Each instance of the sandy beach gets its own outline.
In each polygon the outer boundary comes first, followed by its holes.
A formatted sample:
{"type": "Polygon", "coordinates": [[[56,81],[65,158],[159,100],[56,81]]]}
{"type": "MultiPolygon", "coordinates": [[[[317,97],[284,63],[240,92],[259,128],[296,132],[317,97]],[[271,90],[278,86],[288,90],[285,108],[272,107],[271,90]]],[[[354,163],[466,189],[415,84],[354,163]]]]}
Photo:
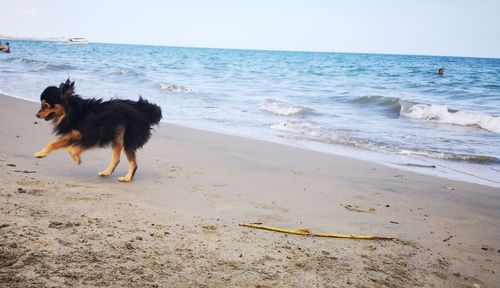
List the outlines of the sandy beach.
{"type": "Polygon", "coordinates": [[[126,174],[127,166],[124,158],[112,177],[102,178],[96,174],[109,164],[110,149],[93,150],[83,154],[81,165],[76,166],[65,151],[56,151],[43,160],[32,156],[53,138],[50,124],[35,118],[39,104],[0,95],[0,281],[2,287],[314,287],[499,287],[500,259],[500,189],[413,173],[376,164],[282,145],[209,132],[162,123],[156,128],[151,140],[138,154],[139,169],[132,183],[120,183],[117,178],[126,174]],[[392,236],[399,240],[379,241],[305,237],[241,227],[237,224],[254,223],[289,229],[307,228],[317,232],[392,236]]]}

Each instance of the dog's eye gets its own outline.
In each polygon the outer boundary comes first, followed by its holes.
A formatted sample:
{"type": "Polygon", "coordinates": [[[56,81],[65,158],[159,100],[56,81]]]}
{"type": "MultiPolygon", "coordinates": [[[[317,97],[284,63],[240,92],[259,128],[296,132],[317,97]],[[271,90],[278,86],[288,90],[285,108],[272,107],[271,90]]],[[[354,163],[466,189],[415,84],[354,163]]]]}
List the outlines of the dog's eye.
{"type": "Polygon", "coordinates": [[[49,108],[49,105],[47,103],[43,103],[42,106],[43,109],[45,109],[49,108]]]}

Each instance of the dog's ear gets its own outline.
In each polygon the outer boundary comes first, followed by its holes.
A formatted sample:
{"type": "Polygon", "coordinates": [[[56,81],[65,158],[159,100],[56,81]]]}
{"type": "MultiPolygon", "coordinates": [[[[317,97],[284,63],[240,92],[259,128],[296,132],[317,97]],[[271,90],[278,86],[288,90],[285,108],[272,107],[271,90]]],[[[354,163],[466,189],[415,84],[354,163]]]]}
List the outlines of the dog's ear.
{"type": "Polygon", "coordinates": [[[59,88],[61,89],[61,92],[63,96],[70,96],[74,94],[74,85],[75,81],[71,82],[69,78],[68,78],[65,83],[61,83],[59,88]]]}

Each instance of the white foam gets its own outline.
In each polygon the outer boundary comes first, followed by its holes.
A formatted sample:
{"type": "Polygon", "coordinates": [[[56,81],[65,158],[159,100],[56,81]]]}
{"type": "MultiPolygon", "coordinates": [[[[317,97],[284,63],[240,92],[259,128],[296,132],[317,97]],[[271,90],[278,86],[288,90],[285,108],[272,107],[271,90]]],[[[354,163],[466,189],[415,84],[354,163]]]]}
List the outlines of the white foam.
{"type": "Polygon", "coordinates": [[[142,75],[142,73],[136,70],[128,68],[120,67],[115,67],[111,72],[111,74],[121,76],[130,77],[128,76],[134,77],[142,75]]]}
{"type": "Polygon", "coordinates": [[[113,74],[120,75],[125,75],[131,72],[129,71],[131,70],[124,68],[118,67],[114,69],[113,74]]]}
{"type": "Polygon", "coordinates": [[[381,142],[376,142],[369,139],[364,139],[357,137],[351,135],[345,131],[331,131],[322,127],[309,122],[299,121],[287,121],[282,123],[271,125],[271,129],[288,134],[294,135],[298,138],[303,140],[307,139],[312,141],[330,144],[341,144],[360,148],[366,150],[387,153],[392,153],[413,156],[423,156],[436,159],[442,159],[456,161],[466,161],[474,163],[492,163],[500,161],[497,158],[490,156],[467,154],[454,153],[443,151],[435,151],[423,150],[393,146],[389,144],[381,142]]]}
{"type": "Polygon", "coordinates": [[[175,93],[189,93],[196,92],[192,89],[181,85],[167,83],[160,83],[160,87],[161,91],[175,93]]]}
{"type": "Polygon", "coordinates": [[[283,116],[294,116],[301,115],[308,112],[312,112],[314,110],[309,108],[300,106],[291,106],[285,103],[275,100],[271,99],[262,100],[259,104],[260,109],[275,114],[283,116]]]}
{"type": "Polygon", "coordinates": [[[449,124],[464,126],[476,126],[492,132],[500,133],[500,117],[484,114],[464,111],[450,112],[446,106],[440,105],[415,104],[411,105],[402,105],[400,115],[410,118],[426,121],[449,124]]]}
{"type": "Polygon", "coordinates": [[[282,132],[291,133],[298,135],[316,139],[321,138],[329,138],[329,134],[326,130],[321,127],[308,122],[304,122],[286,121],[287,122],[271,125],[271,129],[282,132]]]}

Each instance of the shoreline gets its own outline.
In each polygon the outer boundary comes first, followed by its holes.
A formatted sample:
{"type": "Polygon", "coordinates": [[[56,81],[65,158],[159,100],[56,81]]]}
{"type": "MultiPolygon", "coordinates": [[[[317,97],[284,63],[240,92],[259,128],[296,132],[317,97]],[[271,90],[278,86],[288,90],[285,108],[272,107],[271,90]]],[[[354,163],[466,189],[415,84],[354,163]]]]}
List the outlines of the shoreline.
{"type": "MultiPolygon", "coordinates": [[[[486,178],[457,169],[457,167],[452,167],[431,161],[432,160],[440,162],[444,160],[438,159],[423,159],[408,156],[367,150],[346,145],[335,144],[335,148],[321,148],[325,143],[312,143],[301,145],[300,142],[294,143],[264,138],[254,137],[227,132],[193,127],[187,124],[172,123],[161,120],[161,123],[180,127],[190,129],[223,135],[242,138],[254,141],[258,141],[302,149],[308,151],[326,154],[344,158],[373,163],[400,170],[415,173],[422,175],[442,178],[450,180],[482,185],[496,188],[500,188],[500,182],[494,180],[489,178],[486,178]]],[[[4,93],[0,91],[1,96],[9,97],[33,103],[39,103],[37,101],[19,96],[15,96],[4,93]]],[[[458,163],[449,163],[455,165],[458,163]]]]}
{"type": "Polygon", "coordinates": [[[139,168],[135,181],[126,184],[116,181],[128,169],[123,160],[111,178],[101,178],[96,175],[109,161],[110,149],[93,150],[82,155],[82,165],[76,166],[64,151],[55,152],[42,160],[31,156],[53,138],[49,125],[34,117],[39,105],[0,94],[0,158],[0,199],[0,260],[0,280],[9,287],[28,286],[112,286],[131,287],[242,286],[297,287],[304,286],[435,287],[495,287],[500,263],[498,241],[500,233],[496,220],[500,218],[500,189],[492,187],[418,174],[369,162],[278,144],[162,123],[155,130],[152,138],[138,154],[139,168]],[[261,222],[265,225],[289,229],[308,228],[315,232],[393,236],[399,241],[378,241],[311,238],[243,228],[237,224],[261,222]]]}

